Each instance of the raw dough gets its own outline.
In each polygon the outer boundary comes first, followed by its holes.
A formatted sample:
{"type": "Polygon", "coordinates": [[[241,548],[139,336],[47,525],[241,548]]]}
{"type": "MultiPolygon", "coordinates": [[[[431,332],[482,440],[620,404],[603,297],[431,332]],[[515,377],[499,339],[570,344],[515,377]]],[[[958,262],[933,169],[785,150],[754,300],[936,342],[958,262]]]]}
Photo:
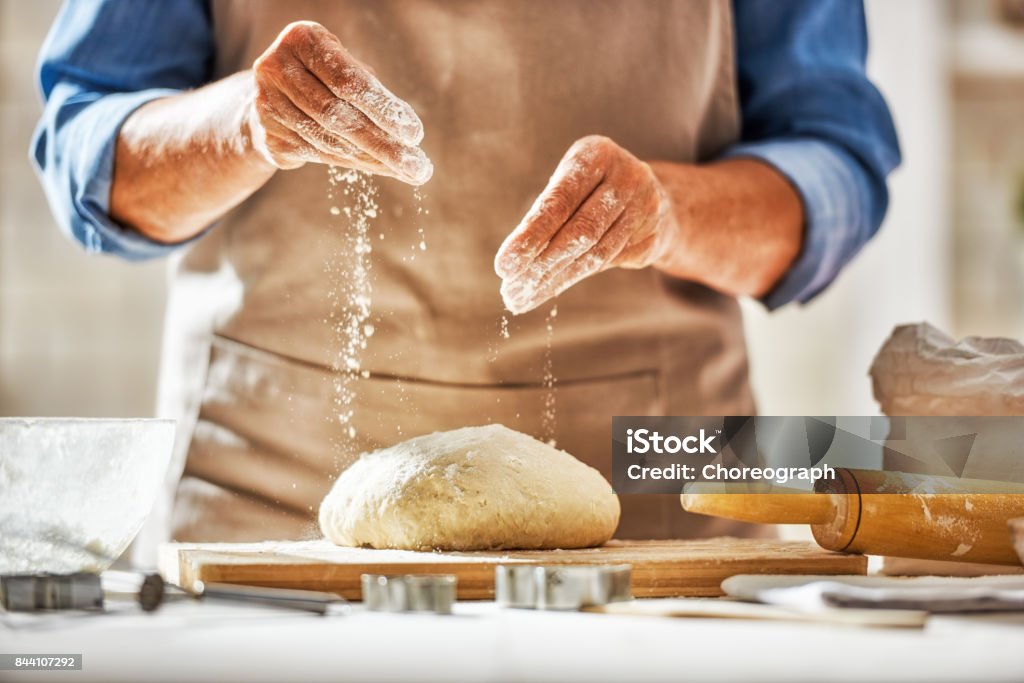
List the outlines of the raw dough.
{"type": "Polygon", "coordinates": [[[434,433],[364,455],[341,475],[320,506],[319,523],[325,536],[338,545],[421,550],[544,549],[598,546],[611,538],[621,514],[617,496],[600,473],[567,453],[499,424],[434,433]]]}

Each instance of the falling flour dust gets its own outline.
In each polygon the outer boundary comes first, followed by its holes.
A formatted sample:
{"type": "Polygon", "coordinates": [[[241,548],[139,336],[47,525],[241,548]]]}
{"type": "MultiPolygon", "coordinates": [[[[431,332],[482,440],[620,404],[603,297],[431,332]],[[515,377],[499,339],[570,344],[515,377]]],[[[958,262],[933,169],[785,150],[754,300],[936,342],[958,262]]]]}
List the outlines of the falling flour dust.
{"type": "MultiPolygon", "coordinates": [[[[557,446],[556,435],[556,390],[557,378],[554,371],[552,350],[555,325],[555,320],[558,315],[557,301],[554,301],[545,317],[545,344],[543,353],[542,372],[543,402],[541,408],[540,433],[537,438],[552,446],[557,446]]],[[[507,314],[500,318],[497,331],[499,339],[497,343],[489,344],[489,361],[493,363],[497,360],[501,340],[507,340],[511,338],[509,318],[507,314]]],[[[517,412],[516,417],[521,417],[517,412]]]]}
{"type": "MultiPolygon", "coordinates": [[[[402,257],[402,262],[415,261],[417,252],[425,252],[427,248],[426,236],[424,226],[424,220],[430,211],[424,207],[424,194],[419,186],[413,186],[413,197],[415,205],[415,224],[417,237],[410,245],[411,254],[402,257]]],[[[417,413],[417,406],[409,404],[405,383],[401,377],[396,377],[394,381],[396,386],[398,402],[401,408],[400,413],[404,415],[417,413]]],[[[394,420],[394,427],[397,435],[400,439],[405,438],[401,420],[394,420]]],[[[398,360],[402,352],[391,356],[391,360],[398,360]]],[[[382,412],[378,419],[385,419],[382,412]]],[[[379,238],[385,238],[382,233],[379,238]]]]}
{"type": "MultiPolygon", "coordinates": [[[[370,317],[372,296],[372,226],[380,211],[377,189],[370,175],[358,171],[328,166],[329,215],[343,220],[344,231],[336,253],[328,254],[324,267],[329,283],[328,294],[330,313],[325,323],[330,326],[336,350],[331,362],[334,411],[332,419],[343,427],[343,434],[350,442],[358,436],[354,422],[355,381],[369,377],[369,372],[362,368],[362,358],[375,329],[370,317]]],[[[556,445],[556,378],[553,367],[552,348],[555,319],[558,315],[557,304],[553,304],[545,318],[545,342],[542,385],[544,389],[540,438],[552,446],[556,445]]],[[[416,206],[417,239],[410,246],[411,253],[402,259],[415,260],[416,254],[428,250],[423,220],[430,210],[425,209],[422,191],[417,186],[413,193],[416,206]]],[[[355,453],[342,442],[332,445],[338,468],[348,465],[355,453]]],[[[508,316],[501,316],[498,333],[501,339],[510,339],[508,316]]],[[[398,402],[406,403],[404,383],[397,379],[398,402]]],[[[395,424],[398,435],[402,433],[401,424],[395,424]]],[[[378,233],[379,240],[385,240],[384,233],[378,233]]],[[[492,351],[496,357],[497,346],[492,351]]]]}
{"type": "MultiPolygon", "coordinates": [[[[370,373],[362,367],[362,357],[375,330],[371,315],[372,289],[372,227],[380,211],[376,186],[370,174],[329,165],[327,195],[330,203],[329,214],[342,220],[342,238],[335,252],[326,254],[325,271],[329,281],[328,296],[331,311],[325,323],[330,326],[336,351],[331,363],[334,411],[330,419],[343,426],[343,435],[351,442],[358,434],[354,422],[355,381],[368,378],[370,373]]],[[[427,240],[423,223],[430,210],[424,208],[424,195],[418,186],[413,193],[416,210],[416,224],[417,238],[411,246],[410,260],[414,260],[416,253],[427,251],[427,240]]],[[[337,467],[345,465],[356,454],[341,442],[333,443],[337,467]]],[[[399,403],[406,404],[405,385],[399,378],[396,382],[399,403]]],[[[394,427],[402,435],[400,420],[394,427]]],[[[377,233],[380,241],[385,239],[384,233],[377,233]]]]}
{"type": "Polygon", "coordinates": [[[542,434],[541,439],[552,446],[556,446],[556,386],[556,377],[554,373],[552,353],[554,330],[554,322],[558,314],[557,303],[553,303],[545,318],[545,345],[543,369],[544,402],[541,423],[542,434]]]}
{"type": "Polygon", "coordinates": [[[424,219],[429,214],[429,210],[424,207],[424,196],[420,187],[416,186],[413,190],[413,195],[416,205],[416,225],[418,241],[414,248],[420,251],[426,251],[427,247],[426,236],[424,226],[424,219]]]}
{"type": "MultiPolygon", "coordinates": [[[[370,318],[372,288],[370,275],[372,246],[370,228],[379,211],[376,187],[367,174],[352,170],[328,166],[328,194],[331,216],[344,217],[345,230],[337,253],[327,255],[325,271],[329,281],[328,297],[330,305],[329,317],[325,322],[330,326],[335,342],[336,353],[332,359],[334,419],[341,424],[348,439],[354,439],[357,431],[353,423],[355,380],[369,375],[361,366],[362,354],[375,330],[370,318]]],[[[337,442],[333,450],[337,457],[350,451],[337,442]]]]}

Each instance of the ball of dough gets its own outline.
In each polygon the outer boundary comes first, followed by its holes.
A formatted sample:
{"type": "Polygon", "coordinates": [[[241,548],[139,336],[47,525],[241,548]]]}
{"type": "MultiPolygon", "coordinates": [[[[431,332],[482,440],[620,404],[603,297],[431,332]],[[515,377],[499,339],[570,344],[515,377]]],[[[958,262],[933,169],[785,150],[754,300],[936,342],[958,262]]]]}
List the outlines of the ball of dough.
{"type": "Polygon", "coordinates": [[[602,474],[567,453],[507,427],[496,424],[430,434],[366,454],[342,473],[320,507],[319,522],[325,536],[338,545],[421,550],[546,549],[592,547],[603,543],[612,537],[620,516],[619,500],[602,474]]]}

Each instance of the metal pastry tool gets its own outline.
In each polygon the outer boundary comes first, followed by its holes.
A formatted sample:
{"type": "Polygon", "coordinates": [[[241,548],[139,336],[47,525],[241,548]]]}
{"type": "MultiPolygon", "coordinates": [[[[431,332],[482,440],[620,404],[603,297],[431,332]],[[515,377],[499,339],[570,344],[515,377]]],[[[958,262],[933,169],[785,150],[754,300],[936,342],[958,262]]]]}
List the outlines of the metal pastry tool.
{"type": "Polygon", "coordinates": [[[361,577],[363,604],[369,611],[400,612],[431,612],[439,614],[450,614],[455,601],[457,578],[452,575],[415,575],[391,576],[364,574],[361,577]]]}
{"type": "Polygon", "coordinates": [[[160,575],[155,573],[141,573],[126,571],[107,571],[100,574],[105,599],[118,598],[136,601],[142,610],[147,612],[155,610],[168,600],[192,597],[189,593],[171,584],[166,583],[160,575]]]}
{"type": "Polygon", "coordinates": [[[495,569],[495,590],[497,603],[504,607],[555,610],[572,610],[632,599],[630,565],[553,566],[500,565],[495,569]]]}
{"type": "Polygon", "coordinates": [[[9,612],[33,612],[59,610],[104,610],[106,600],[125,600],[137,602],[143,611],[153,611],[165,602],[184,599],[212,600],[256,604],[327,614],[346,604],[339,595],[314,591],[197,582],[192,592],[167,583],[157,574],[141,574],[113,571],[102,575],[84,572],[71,574],[33,574],[0,576],[0,605],[9,612]]]}
{"type": "Polygon", "coordinates": [[[46,574],[33,574],[0,576],[0,603],[8,612],[33,612],[51,610],[103,610],[104,596],[99,574],[85,572],[64,575],[46,574]]]}
{"type": "Polygon", "coordinates": [[[205,583],[197,580],[194,585],[195,597],[202,599],[253,604],[312,612],[318,614],[333,614],[345,607],[347,603],[344,599],[333,593],[308,590],[276,588],[220,583],[205,583]]]}
{"type": "MultiPolygon", "coordinates": [[[[148,574],[137,587],[137,599],[143,610],[150,611],[167,602],[185,599],[194,599],[206,601],[218,601],[258,605],[310,612],[318,614],[333,614],[341,611],[348,603],[337,594],[311,590],[287,589],[224,583],[194,582],[190,591],[165,582],[159,574],[148,574]]],[[[108,575],[118,572],[105,572],[103,576],[105,588],[109,581],[108,575]]]]}
{"type": "Polygon", "coordinates": [[[130,572],[106,572],[102,575],[88,572],[79,572],[70,574],[57,574],[43,573],[0,576],[0,603],[6,611],[29,612],[63,610],[103,610],[107,599],[116,599],[137,602],[143,611],[153,611],[164,600],[167,589],[161,577],[156,574],[138,574],[130,572]]]}

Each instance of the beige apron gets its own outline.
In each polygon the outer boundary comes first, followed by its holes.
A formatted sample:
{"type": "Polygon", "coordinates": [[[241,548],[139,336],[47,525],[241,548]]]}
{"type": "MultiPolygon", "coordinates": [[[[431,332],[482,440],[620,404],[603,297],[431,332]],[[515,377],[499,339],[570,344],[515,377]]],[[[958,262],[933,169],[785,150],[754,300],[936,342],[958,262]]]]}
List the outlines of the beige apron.
{"type": "MultiPolygon", "coordinates": [[[[549,305],[509,321],[509,338],[499,335],[504,312],[492,258],[503,239],[522,217],[573,140],[590,133],[605,134],[642,159],[704,160],[718,153],[739,134],[729,0],[511,2],[506,0],[395,0],[266,2],[214,0],[217,78],[248,67],[289,21],[320,21],[421,116],[427,133],[423,146],[436,167],[419,203],[410,187],[393,180],[374,179],[380,209],[372,225],[372,336],[361,358],[366,377],[354,383],[353,439],[338,421],[331,368],[341,343],[328,322],[337,309],[338,273],[352,266],[346,217],[331,215],[326,168],[316,164],[278,174],[186,253],[176,265],[168,316],[162,390],[163,412],[181,418],[181,459],[187,458],[170,514],[174,537],[185,540],[233,540],[306,537],[316,534],[315,509],[340,469],[361,451],[429,432],[497,421],[535,436],[544,433],[545,366],[556,376],[554,435],[559,446],[610,475],[611,415],[746,414],[753,412],[739,310],[735,301],[697,285],[664,277],[653,270],[611,270],[589,279],[561,295],[549,335],[549,305]],[[427,250],[417,249],[423,227],[427,250]]],[[[625,496],[619,536],[652,538],[737,533],[737,527],[682,513],[676,496],[625,496]]]]}

